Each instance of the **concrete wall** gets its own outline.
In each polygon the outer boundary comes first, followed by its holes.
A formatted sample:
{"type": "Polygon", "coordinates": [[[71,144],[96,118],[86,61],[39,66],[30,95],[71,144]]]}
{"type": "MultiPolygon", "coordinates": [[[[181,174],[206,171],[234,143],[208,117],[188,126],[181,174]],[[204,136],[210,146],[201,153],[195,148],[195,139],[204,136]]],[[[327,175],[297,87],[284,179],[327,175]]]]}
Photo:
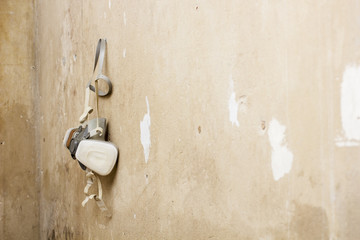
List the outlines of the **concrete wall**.
{"type": "MultiPolygon", "coordinates": [[[[12,141],[5,140],[5,160],[9,163],[15,154],[34,154],[39,150],[40,203],[40,239],[256,239],[267,240],[290,239],[360,239],[360,192],[358,188],[360,163],[360,17],[360,1],[197,1],[52,1],[36,0],[36,61],[38,93],[34,93],[38,104],[30,104],[31,93],[22,85],[2,80],[14,94],[4,95],[11,99],[1,110],[11,115],[12,123],[2,119],[1,126],[13,126],[30,136],[21,140],[6,128],[1,128],[12,141]],[[112,97],[100,99],[100,114],[108,119],[110,140],[120,148],[119,161],[111,175],[102,178],[104,198],[113,215],[111,219],[103,216],[93,201],[81,207],[86,176],[61,143],[66,129],[76,126],[83,109],[84,87],[91,76],[96,43],[100,37],[108,39],[105,73],[113,82],[112,97]],[[33,109],[40,111],[36,121],[37,131],[32,130],[33,109]],[[14,149],[16,141],[25,141],[23,150],[14,149]],[[30,119],[28,125],[24,126],[24,119],[30,119]],[[23,99],[27,105],[19,105],[23,99]]],[[[17,168],[8,163],[2,170],[2,187],[9,189],[6,176],[17,168]]],[[[27,83],[31,82],[31,70],[21,67],[28,74],[27,83]]],[[[34,54],[30,45],[23,54],[34,54]]],[[[2,18],[12,18],[2,12],[2,18]]]]}
{"type": "Polygon", "coordinates": [[[13,1],[1,0],[0,5],[0,54],[1,58],[0,63],[0,178],[0,239],[39,239],[39,186],[37,176],[36,125],[36,112],[34,95],[36,91],[34,38],[35,34],[34,11],[34,5],[32,1],[13,1]]]}

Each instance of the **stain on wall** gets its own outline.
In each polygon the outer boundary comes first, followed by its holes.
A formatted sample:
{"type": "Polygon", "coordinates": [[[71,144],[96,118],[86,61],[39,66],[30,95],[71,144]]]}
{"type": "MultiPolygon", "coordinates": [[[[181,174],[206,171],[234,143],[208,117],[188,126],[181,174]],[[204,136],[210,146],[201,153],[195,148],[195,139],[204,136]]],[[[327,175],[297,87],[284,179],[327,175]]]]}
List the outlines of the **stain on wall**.
{"type": "Polygon", "coordinates": [[[1,44],[1,53],[9,57],[11,64],[1,63],[1,96],[0,149],[6,149],[1,161],[7,163],[1,169],[1,232],[7,236],[26,236],[40,231],[40,239],[259,239],[263,240],[294,239],[359,239],[360,234],[358,229],[360,197],[357,185],[360,179],[360,148],[358,144],[358,106],[360,50],[359,1],[354,0],[345,4],[341,1],[292,2],[280,1],[77,1],[37,1],[21,5],[7,1],[0,15],[1,33],[9,44],[1,44]],[[91,77],[96,43],[99,38],[106,38],[108,43],[104,72],[113,82],[112,96],[99,99],[100,116],[108,118],[110,139],[119,147],[119,162],[111,174],[102,178],[104,200],[112,212],[112,218],[104,217],[93,201],[82,207],[83,189],[86,183],[85,174],[61,144],[65,130],[76,125],[82,112],[85,86],[91,77]],[[17,220],[26,219],[34,223],[34,231],[28,224],[25,230],[17,231],[17,220]],[[32,19],[34,12],[36,25],[35,48],[32,41],[34,29],[32,19]],[[20,150],[12,147],[19,143],[25,147],[20,150]],[[16,17],[20,9],[25,9],[21,18],[16,17]],[[12,132],[27,136],[20,140],[12,132]],[[29,19],[25,25],[20,23],[23,18],[29,19]],[[36,189],[41,194],[37,203],[36,189]],[[41,181],[36,188],[36,176],[41,181]],[[40,205],[40,217],[36,211],[40,205]]]}
{"type": "Polygon", "coordinates": [[[38,157],[36,149],[36,132],[37,126],[35,108],[35,98],[34,94],[36,90],[35,73],[36,69],[35,60],[34,37],[34,5],[32,1],[5,1],[0,2],[0,34],[1,38],[0,51],[1,58],[0,65],[0,174],[0,239],[39,239],[39,189],[37,169],[38,157]]]}
{"type": "Polygon", "coordinates": [[[326,212],[323,208],[306,205],[300,205],[294,202],[294,207],[292,217],[290,224],[291,239],[329,239],[329,233],[328,218],[326,212]]]}

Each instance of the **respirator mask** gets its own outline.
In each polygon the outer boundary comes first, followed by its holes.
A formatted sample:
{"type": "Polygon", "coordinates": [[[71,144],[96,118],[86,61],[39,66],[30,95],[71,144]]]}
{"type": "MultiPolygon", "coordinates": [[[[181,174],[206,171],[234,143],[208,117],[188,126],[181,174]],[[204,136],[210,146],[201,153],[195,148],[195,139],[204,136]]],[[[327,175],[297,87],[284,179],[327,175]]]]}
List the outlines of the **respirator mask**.
{"type": "Polygon", "coordinates": [[[99,118],[99,125],[103,130],[102,136],[96,135],[90,138],[90,133],[97,127],[96,123],[97,119],[93,119],[89,121],[85,128],[81,125],[77,128],[72,128],[67,131],[64,138],[63,145],[68,148],[71,154],[72,158],[77,160],[80,166],[83,170],[90,169],[100,175],[105,176],[109,174],[113,168],[116,162],[118,153],[116,146],[110,142],[105,142],[106,131],[107,127],[105,118],[99,118]]]}
{"type": "Polygon", "coordinates": [[[107,126],[107,122],[105,118],[100,118],[99,115],[98,102],[99,98],[111,94],[112,86],[110,79],[106,76],[102,74],[102,71],[106,46],[106,40],[100,39],[97,46],[93,74],[97,68],[98,72],[95,78],[90,80],[87,85],[85,91],[85,105],[83,114],[79,118],[80,125],[77,127],[68,129],[63,140],[63,145],[70,151],[71,157],[75,160],[77,160],[81,168],[86,171],[87,184],[84,190],[86,197],[82,204],[84,206],[89,199],[94,199],[102,211],[109,212],[102,199],[102,189],[100,180],[97,175],[105,176],[109,174],[115,166],[118,156],[118,149],[114,144],[106,140],[107,126]],[[96,118],[89,120],[89,115],[93,112],[93,108],[89,106],[90,95],[91,91],[95,92],[96,98],[96,118]],[[99,90],[98,83],[99,80],[104,80],[108,86],[108,90],[105,92],[99,90]],[[89,189],[96,180],[98,184],[98,194],[89,194],[89,189]],[[95,86],[91,85],[94,80],[95,86]]]}

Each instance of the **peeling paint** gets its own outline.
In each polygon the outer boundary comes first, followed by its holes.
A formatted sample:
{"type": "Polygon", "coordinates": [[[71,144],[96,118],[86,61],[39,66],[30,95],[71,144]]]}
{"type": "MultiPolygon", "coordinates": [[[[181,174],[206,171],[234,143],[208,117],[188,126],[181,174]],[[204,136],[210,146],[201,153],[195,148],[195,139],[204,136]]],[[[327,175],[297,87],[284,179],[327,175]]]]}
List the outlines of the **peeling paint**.
{"type": "Polygon", "coordinates": [[[234,91],[234,84],[233,79],[231,74],[230,77],[230,93],[231,91],[230,97],[228,102],[229,114],[229,119],[233,126],[234,124],[238,127],[239,127],[239,123],[237,118],[238,112],[239,101],[236,101],[236,94],[234,91]]]}
{"type": "Polygon", "coordinates": [[[343,76],[343,80],[341,86],[341,114],[342,132],[341,136],[335,139],[337,147],[351,147],[360,145],[360,81],[360,66],[352,65],[348,65],[345,70],[343,76]]]}
{"type": "Polygon", "coordinates": [[[286,174],[290,172],[292,165],[293,159],[293,155],[291,151],[287,147],[285,139],[285,133],[286,127],[280,124],[275,118],[270,121],[268,131],[268,135],[270,144],[272,148],[272,153],[271,157],[272,161],[271,163],[273,174],[274,180],[277,181],[281,178],[286,174]]]}
{"type": "Polygon", "coordinates": [[[110,10],[111,8],[111,0],[109,0],[108,2],[108,6],[110,10]]]}
{"type": "Polygon", "coordinates": [[[142,121],[140,121],[141,138],[141,142],[143,146],[144,150],[145,163],[149,162],[148,161],[150,150],[151,143],[150,132],[150,127],[151,123],[150,114],[149,104],[147,96],[146,95],[147,112],[144,116],[142,121]]]}

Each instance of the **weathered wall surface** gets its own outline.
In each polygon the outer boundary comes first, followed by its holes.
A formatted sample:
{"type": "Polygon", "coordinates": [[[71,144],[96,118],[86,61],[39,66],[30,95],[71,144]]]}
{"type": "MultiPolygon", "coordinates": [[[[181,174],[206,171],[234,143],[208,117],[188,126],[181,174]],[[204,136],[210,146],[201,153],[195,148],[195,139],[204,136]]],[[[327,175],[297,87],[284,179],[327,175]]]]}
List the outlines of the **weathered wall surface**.
{"type": "Polygon", "coordinates": [[[35,77],[34,24],[34,6],[32,1],[15,1],[1,0],[0,5],[0,54],[1,58],[0,65],[0,174],[0,239],[39,239],[39,211],[37,171],[35,119],[34,96],[36,89],[35,77]]]}
{"type": "Polygon", "coordinates": [[[360,102],[359,98],[360,72],[360,1],[251,1],[48,1],[38,0],[37,7],[40,99],[41,171],[41,239],[209,239],[360,239],[360,192],[358,188],[360,163],[360,102]],[[85,183],[84,173],[61,144],[65,130],[76,125],[83,108],[84,88],[91,75],[95,46],[100,36],[108,40],[108,48],[105,73],[112,79],[114,89],[111,97],[100,100],[100,113],[109,120],[110,138],[120,149],[119,163],[110,176],[102,177],[105,201],[114,213],[111,219],[103,217],[93,201],[84,208],[80,207],[85,183]]]}

